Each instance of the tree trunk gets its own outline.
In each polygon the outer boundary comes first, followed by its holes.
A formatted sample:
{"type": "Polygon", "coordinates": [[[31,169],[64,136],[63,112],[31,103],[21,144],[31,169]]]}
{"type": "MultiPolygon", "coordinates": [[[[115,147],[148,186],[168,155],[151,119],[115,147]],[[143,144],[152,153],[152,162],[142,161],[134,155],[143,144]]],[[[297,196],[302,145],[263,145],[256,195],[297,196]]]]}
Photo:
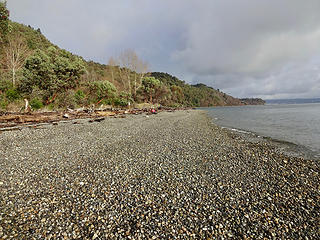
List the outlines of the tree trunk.
{"type": "Polygon", "coordinates": [[[136,88],[137,84],[137,80],[136,82],[137,78],[135,73],[134,86],[134,98],[136,95],[136,89],[137,87],[136,88]]]}
{"type": "Polygon", "coordinates": [[[131,83],[129,74],[127,74],[128,84],[129,89],[128,90],[128,91],[131,96],[131,83]]]}
{"type": "Polygon", "coordinates": [[[29,105],[29,101],[26,99],[24,99],[25,103],[25,112],[30,112],[31,109],[29,105]]]}
{"type": "Polygon", "coordinates": [[[14,88],[15,86],[15,77],[16,71],[15,73],[15,68],[13,68],[12,71],[12,82],[14,88]]]}
{"type": "Polygon", "coordinates": [[[57,96],[57,93],[55,93],[50,101],[50,99],[47,99],[46,104],[47,105],[53,102],[57,96]]]}
{"type": "Polygon", "coordinates": [[[121,69],[120,67],[118,68],[121,81],[123,86],[123,87],[124,92],[126,88],[125,79],[125,75],[121,69]]]}

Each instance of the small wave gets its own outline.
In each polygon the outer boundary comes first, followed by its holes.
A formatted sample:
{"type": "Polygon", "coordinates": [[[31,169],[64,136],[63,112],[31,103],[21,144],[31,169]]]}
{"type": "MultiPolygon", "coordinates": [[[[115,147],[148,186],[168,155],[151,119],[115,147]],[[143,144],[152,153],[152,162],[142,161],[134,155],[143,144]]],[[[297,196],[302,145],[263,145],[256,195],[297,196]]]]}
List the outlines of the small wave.
{"type": "Polygon", "coordinates": [[[230,130],[241,133],[248,134],[253,134],[250,132],[246,131],[234,128],[230,128],[230,130]]]}
{"type": "MultiPolygon", "coordinates": [[[[246,134],[250,134],[250,135],[254,134],[254,133],[247,131],[239,129],[226,127],[222,126],[220,126],[221,129],[225,129],[236,132],[246,134]]],[[[259,135],[258,137],[260,137],[259,135]]]]}

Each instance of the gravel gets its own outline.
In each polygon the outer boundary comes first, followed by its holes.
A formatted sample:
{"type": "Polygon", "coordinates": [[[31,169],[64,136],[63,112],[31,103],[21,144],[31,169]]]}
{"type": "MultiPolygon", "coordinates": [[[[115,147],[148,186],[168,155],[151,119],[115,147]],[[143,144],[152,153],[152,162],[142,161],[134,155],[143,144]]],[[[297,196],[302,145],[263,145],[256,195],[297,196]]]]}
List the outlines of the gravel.
{"type": "Polygon", "coordinates": [[[0,132],[0,239],[209,239],[319,239],[319,211],[319,159],[308,159],[287,155],[269,141],[251,142],[241,136],[214,125],[204,112],[196,110],[187,111],[163,112],[156,115],[132,115],[120,119],[108,118],[100,122],[90,122],[84,119],[66,122],[60,122],[56,125],[44,125],[34,128],[23,128],[17,131],[0,132]]]}

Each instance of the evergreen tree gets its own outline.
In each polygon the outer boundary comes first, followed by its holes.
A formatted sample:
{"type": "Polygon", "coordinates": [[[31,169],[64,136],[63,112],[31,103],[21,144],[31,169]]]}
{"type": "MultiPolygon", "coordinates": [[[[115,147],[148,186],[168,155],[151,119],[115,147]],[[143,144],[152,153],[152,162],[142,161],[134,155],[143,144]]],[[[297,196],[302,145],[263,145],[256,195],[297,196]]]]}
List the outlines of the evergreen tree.
{"type": "Polygon", "coordinates": [[[55,97],[57,93],[63,92],[76,87],[78,83],[79,77],[83,74],[85,69],[83,63],[81,59],[64,50],[59,50],[54,47],[51,47],[47,50],[48,54],[41,50],[36,50],[34,54],[27,58],[23,71],[24,79],[22,83],[19,88],[22,92],[31,93],[34,87],[37,87],[45,92],[45,99],[48,103],[50,97],[55,97]]]}
{"type": "Polygon", "coordinates": [[[95,100],[99,103],[103,100],[114,97],[116,92],[116,88],[113,84],[108,81],[96,81],[91,84],[91,95],[95,97],[95,100]]]}
{"type": "Polygon", "coordinates": [[[157,79],[153,77],[145,77],[144,79],[143,77],[142,83],[140,89],[141,94],[144,95],[145,102],[146,101],[150,100],[148,101],[151,103],[153,102],[153,98],[156,92],[159,88],[161,86],[161,82],[157,79]]]}
{"type": "Polygon", "coordinates": [[[0,2],[0,42],[6,41],[5,40],[7,35],[9,31],[9,11],[6,6],[6,1],[4,2],[0,2]]]}

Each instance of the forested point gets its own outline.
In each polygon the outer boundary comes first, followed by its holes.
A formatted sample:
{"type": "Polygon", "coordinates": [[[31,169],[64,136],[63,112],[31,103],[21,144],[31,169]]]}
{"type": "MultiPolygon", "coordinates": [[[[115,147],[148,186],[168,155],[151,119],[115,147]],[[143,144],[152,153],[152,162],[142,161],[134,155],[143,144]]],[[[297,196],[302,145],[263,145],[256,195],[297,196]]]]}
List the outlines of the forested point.
{"type": "Polygon", "coordinates": [[[14,22],[9,19],[10,14],[5,3],[0,2],[0,111],[18,111],[24,109],[25,101],[29,102],[32,110],[44,109],[51,110],[90,106],[109,105],[113,107],[124,108],[140,103],[159,104],[170,107],[200,107],[234,105],[243,105],[242,101],[203,84],[190,85],[167,73],[150,72],[148,64],[138,57],[134,50],[127,49],[118,56],[111,57],[108,63],[102,64],[86,60],[65,50],[58,47],[47,40],[40,30],[14,22]]]}

